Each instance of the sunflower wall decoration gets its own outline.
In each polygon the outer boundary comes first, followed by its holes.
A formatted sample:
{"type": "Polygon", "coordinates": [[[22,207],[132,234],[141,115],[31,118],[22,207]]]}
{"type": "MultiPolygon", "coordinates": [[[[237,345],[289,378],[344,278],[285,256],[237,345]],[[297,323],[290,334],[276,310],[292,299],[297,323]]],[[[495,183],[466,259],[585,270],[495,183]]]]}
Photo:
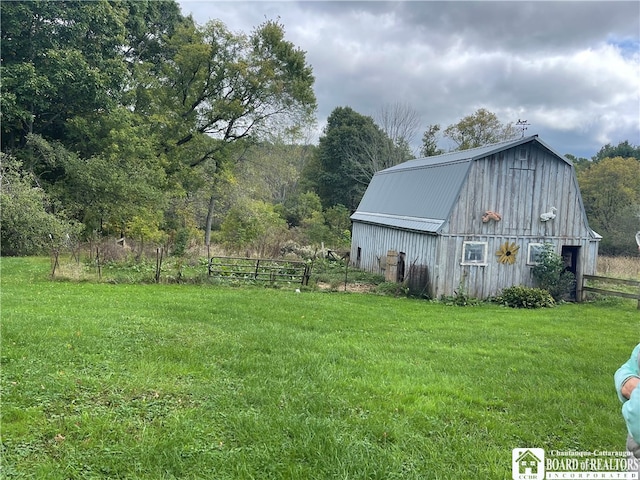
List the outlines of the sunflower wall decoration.
{"type": "Polygon", "coordinates": [[[514,242],[509,243],[508,241],[501,245],[500,249],[496,251],[496,256],[498,256],[498,263],[503,264],[514,264],[516,260],[516,256],[518,251],[520,247],[514,242]]]}

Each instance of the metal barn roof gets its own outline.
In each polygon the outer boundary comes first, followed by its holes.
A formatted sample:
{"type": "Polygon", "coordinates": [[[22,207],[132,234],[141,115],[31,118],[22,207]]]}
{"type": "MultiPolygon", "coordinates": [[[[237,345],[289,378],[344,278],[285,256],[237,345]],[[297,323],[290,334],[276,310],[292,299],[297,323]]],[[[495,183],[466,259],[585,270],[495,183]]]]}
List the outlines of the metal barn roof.
{"type": "Polygon", "coordinates": [[[555,151],[536,136],[531,136],[512,141],[498,143],[482,147],[413,160],[377,172],[372,179],[355,213],[351,216],[352,220],[429,233],[437,233],[447,219],[465,181],[472,162],[490,155],[531,142],[536,142],[564,161],[571,164],[566,158],[555,151]]]}

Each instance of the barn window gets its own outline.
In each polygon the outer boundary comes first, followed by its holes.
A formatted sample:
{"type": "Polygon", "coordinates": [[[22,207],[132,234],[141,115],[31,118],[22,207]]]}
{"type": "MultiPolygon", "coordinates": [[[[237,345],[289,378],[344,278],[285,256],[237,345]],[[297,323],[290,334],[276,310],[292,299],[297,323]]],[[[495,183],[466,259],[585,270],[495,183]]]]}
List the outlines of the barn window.
{"type": "Polygon", "coordinates": [[[541,243],[529,243],[528,247],[527,260],[527,265],[535,265],[539,264],[540,260],[541,253],[543,252],[545,244],[541,243]]]}
{"type": "Polygon", "coordinates": [[[527,160],[527,149],[523,147],[519,149],[519,159],[522,160],[527,160]]]}
{"type": "Polygon", "coordinates": [[[462,265],[486,265],[487,253],[487,242],[482,242],[465,241],[463,244],[463,248],[462,265]]]}

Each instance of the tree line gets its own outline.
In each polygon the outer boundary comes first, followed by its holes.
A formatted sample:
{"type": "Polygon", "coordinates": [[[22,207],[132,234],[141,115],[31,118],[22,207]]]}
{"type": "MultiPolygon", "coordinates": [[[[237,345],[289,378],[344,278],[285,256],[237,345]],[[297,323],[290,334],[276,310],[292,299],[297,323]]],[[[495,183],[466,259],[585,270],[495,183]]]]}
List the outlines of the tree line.
{"type": "MultiPolygon", "coordinates": [[[[413,150],[420,127],[420,116],[407,104],[382,105],[374,117],[363,115],[346,106],[334,108],[316,146],[309,139],[315,125],[316,104],[313,72],[304,52],[285,38],[285,28],[279,21],[267,20],[247,33],[232,32],[219,20],[201,25],[182,15],[176,1],[90,1],[3,2],[1,14],[2,94],[1,180],[2,222],[0,226],[2,255],[34,254],[70,238],[128,237],[140,244],[164,244],[178,255],[192,244],[220,243],[231,251],[251,250],[270,255],[284,243],[348,246],[350,217],[375,172],[413,158],[441,154],[440,140],[445,137],[460,150],[518,137],[521,133],[513,123],[504,123],[484,108],[441,130],[441,125],[431,124],[422,135],[420,148],[413,150]]],[[[573,157],[591,226],[603,235],[602,252],[629,255],[640,216],[640,148],[624,142],[616,146],[607,145],[591,160],[573,157]]]]}

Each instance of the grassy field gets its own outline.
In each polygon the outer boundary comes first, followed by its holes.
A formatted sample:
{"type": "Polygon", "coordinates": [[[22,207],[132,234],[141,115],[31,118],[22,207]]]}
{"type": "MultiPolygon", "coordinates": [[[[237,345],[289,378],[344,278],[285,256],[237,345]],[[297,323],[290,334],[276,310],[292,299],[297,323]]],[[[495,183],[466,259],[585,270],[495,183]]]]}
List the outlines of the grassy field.
{"type": "Polygon", "coordinates": [[[562,306],[552,309],[524,311],[485,305],[470,308],[450,307],[421,300],[360,294],[243,287],[168,284],[144,285],[49,281],[49,259],[1,259],[2,312],[1,387],[2,478],[74,479],[79,478],[178,479],[511,479],[511,449],[519,447],[588,451],[624,449],[625,430],[611,376],[640,338],[640,315],[633,300],[562,306]]]}

